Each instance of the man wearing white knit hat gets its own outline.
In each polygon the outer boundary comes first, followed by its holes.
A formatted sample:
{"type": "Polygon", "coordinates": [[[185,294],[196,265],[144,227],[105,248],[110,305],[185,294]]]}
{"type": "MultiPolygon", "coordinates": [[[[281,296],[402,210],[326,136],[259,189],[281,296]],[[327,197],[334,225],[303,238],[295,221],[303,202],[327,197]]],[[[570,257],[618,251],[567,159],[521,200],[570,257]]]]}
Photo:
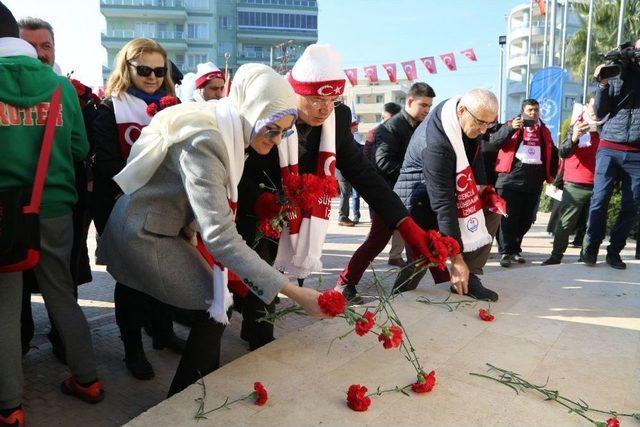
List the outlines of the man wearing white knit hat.
{"type": "MultiPolygon", "coordinates": [[[[352,119],[350,109],[345,105],[336,102],[344,90],[345,80],[337,51],[328,45],[312,44],[305,49],[287,77],[297,96],[298,119],[295,124],[295,132],[278,146],[280,173],[313,174],[321,176],[335,176],[336,168],[378,214],[389,227],[398,229],[409,247],[417,254],[428,254],[427,235],[409,216],[405,207],[399,198],[358,149],[350,129],[352,119]]],[[[293,222],[284,230],[280,239],[274,264],[278,268],[302,279],[313,271],[319,271],[322,267],[320,260],[328,222],[330,202],[328,197],[320,201],[318,208],[313,208],[311,214],[293,222]]],[[[454,275],[453,281],[459,281],[461,290],[466,289],[466,279],[454,275]]],[[[344,293],[348,300],[357,296],[352,293],[344,293]]]]}
{"type": "Polygon", "coordinates": [[[208,101],[212,99],[216,100],[223,97],[225,82],[224,72],[219,69],[214,63],[210,62],[197,64],[197,71],[195,81],[195,88],[193,96],[196,101],[208,101]]]}

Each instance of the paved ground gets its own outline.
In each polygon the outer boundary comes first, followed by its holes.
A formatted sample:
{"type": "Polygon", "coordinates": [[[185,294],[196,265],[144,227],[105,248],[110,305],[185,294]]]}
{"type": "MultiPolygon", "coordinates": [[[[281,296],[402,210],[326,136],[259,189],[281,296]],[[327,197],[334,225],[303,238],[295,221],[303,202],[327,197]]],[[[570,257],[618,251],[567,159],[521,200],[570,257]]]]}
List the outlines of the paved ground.
{"type": "MultiPolygon", "coordinates": [[[[69,375],[67,369],[55,359],[45,335],[49,327],[44,305],[39,295],[33,295],[32,302],[36,327],[36,336],[32,342],[33,348],[24,359],[24,370],[25,378],[24,401],[28,425],[33,426],[57,425],[72,426],[108,426],[121,425],[163,400],[180,357],[169,350],[153,351],[149,337],[144,338],[148,358],[154,367],[157,376],[151,381],[139,381],[130,376],[123,363],[123,350],[113,312],[113,293],[114,281],[102,266],[93,266],[93,282],[82,286],[79,292],[80,302],[91,327],[100,376],[105,385],[106,399],[98,405],[89,405],[59,393],[59,383],[69,375]]],[[[324,252],[323,289],[333,287],[338,274],[367,234],[369,226],[366,206],[362,211],[364,222],[353,228],[338,227],[335,217],[331,223],[324,252]]],[[[523,255],[529,263],[510,267],[519,269],[538,264],[549,255],[552,240],[545,231],[548,215],[540,214],[537,223],[525,238],[523,255]]],[[[248,353],[248,346],[239,337],[240,317],[235,313],[223,339],[222,364],[248,353]]],[[[276,332],[276,336],[281,336],[314,322],[306,317],[290,316],[276,332]]],[[[387,253],[383,252],[377,259],[373,267],[378,270],[386,270],[387,253]]],[[[570,248],[565,257],[565,262],[576,262],[579,249],[570,248]]],[[[500,270],[495,254],[486,267],[487,272],[500,270]]],[[[632,242],[623,253],[623,258],[632,258],[635,246],[632,242]]],[[[176,324],[176,332],[186,338],[187,329],[176,324]]],[[[317,279],[307,281],[308,285],[318,287],[317,279]]],[[[95,247],[95,240],[92,234],[89,239],[90,247],[95,247]]],[[[425,278],[422,286],[428,286],[432,283],[430,278],[425,278]]]]}

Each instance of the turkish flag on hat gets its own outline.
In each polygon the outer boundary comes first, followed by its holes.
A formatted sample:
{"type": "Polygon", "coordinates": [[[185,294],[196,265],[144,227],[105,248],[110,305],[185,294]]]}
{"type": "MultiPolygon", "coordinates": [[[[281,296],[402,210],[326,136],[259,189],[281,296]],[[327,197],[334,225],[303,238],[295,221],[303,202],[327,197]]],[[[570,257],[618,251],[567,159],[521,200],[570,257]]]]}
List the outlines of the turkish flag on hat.
{"type": "Polygon", "coordinates": [[[470,60],[473,61],[477,61],[477,58],[473,49],[474,48],[470,48],[459,52],[462,54],[470,60]]]}
{"type": "Polygon", "coordinates": [[[417,72],[416,65],[414,60],[410,60],[410,61],[401,62],[401,65],[406,75],[408,80],[412,81],[417,79],[417,72]]]}
{"type": "Polygon", "coordinates": [[[358,84],[357,69],[358,68],[352,68],[350,69],[345,69],[344,71],[348,79],[352,86],[356,86],[358,84]]]}
{"type": "Polygon", "coordinates": [[[457,70],[457,68],[454,53],[452,52],[448,52],[450,53],[441,54],[440,57],[443,62],[447,68],[451,71],[453,71],[457,70]]]}
{"type": "Polygon", "coordinates": [[[421,58],[421,60],[428,72],[432,74],[436,74],[437,72],[434,56],[429,56],[431,57],[425,57],[421,58]]]}
{"type": "Polygon", "coordinates": [[[369,65],[371,66],[364,67],[364,73],[365,75],[368,79],[370,83],[374,83],[378,82],[377,68],[376,65],[369,65]]]}
{"type": "Polygon", "coordinates": [[[391,83],[396,83],[397,81],[396,63],[391,63],[389,64],[384,64],[382,65],[386,72],[387,72],[389,79],[391,83]]]}

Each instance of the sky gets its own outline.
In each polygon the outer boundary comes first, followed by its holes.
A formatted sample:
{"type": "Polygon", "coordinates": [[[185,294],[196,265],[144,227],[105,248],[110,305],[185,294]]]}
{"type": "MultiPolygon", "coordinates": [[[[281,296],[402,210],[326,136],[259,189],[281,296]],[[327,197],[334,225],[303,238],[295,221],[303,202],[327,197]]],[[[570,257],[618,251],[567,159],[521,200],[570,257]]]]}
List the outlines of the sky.
{"type": "MultiPolygon", "coordinates": [[[[483,87],[497,91],[499,71],[499,59],[498,36],[506,34],[506,16],[511,8],[526,0],[319,0],[318,42],[332,44],[341,54],[343,68],[358,68],[360,80],[364,77],[362,66],[378,64],[378,75],[382,80],[387,78],[381,63],[397,62],[399,75],[403,77],[399,62],[414,59],[419,71],[419,79],[431,84],[440,100],[475,87],[483,87]],[[451,51],[455,52],[458,68],[455,72],[447,71],[436,56],[451,51]],[[435,56],[439,74],[428,75],[418,58],[426,56],[435,56]],[[478,58],[478,62],[472,62],[460,55],[459,51],[472,47],[478,58]]],[[[99,0],[2,0],[17,18],[35,16],[49,21],[54,28],[56,39],[56,59],[65,74],[74,70],[74,77],[91,86],[101,84],[101,66],[106,60],[106,54],[100,43],[100,34],[107,26],[99,10],[99,0]]]]}

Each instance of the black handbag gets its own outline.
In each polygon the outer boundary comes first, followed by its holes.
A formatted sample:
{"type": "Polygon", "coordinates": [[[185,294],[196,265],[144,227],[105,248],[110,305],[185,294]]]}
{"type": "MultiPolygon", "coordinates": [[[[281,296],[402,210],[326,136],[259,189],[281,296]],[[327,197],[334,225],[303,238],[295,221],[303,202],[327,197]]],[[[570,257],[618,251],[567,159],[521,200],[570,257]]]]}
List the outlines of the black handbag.
{"type": "Polygon", "coordinates": [[[0,190],[0,273],[15,272],[27,270],[36,266],[40,259],[40,236],[39,221],[40,205],[48,168],[51,149],[55,133],[56,122],[60,111],[61,91],[59,85],[52,95],[46,120],[45,129],[34,181],[32,188],[24,187],[0,190]]]}

